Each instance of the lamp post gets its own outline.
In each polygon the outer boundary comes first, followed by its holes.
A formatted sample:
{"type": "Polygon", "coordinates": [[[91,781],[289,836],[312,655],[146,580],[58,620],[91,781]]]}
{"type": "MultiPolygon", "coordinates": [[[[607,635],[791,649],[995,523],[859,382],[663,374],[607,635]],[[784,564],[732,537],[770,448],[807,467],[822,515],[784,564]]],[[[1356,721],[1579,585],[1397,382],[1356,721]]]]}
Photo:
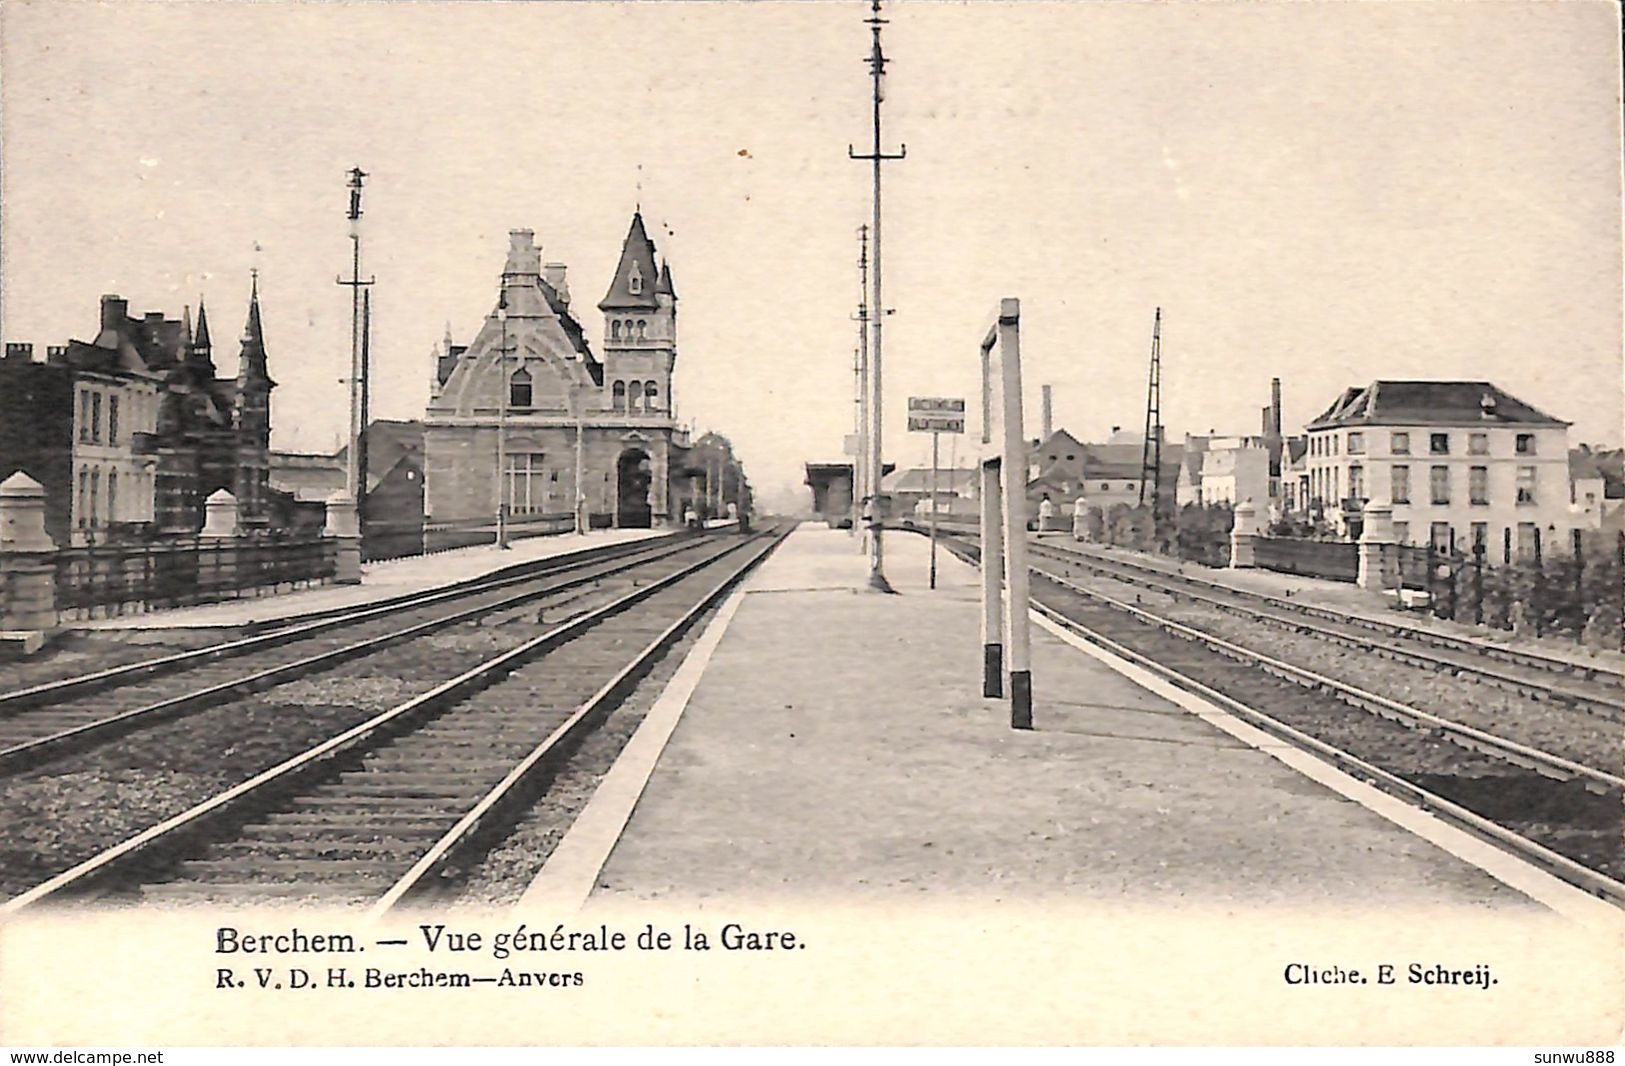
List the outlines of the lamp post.
{"type": "Polygon", "coordinates": [[[496,313],[501,333],[497,361],[499,402],[497,432],[496,463],[496,494],[497,502],[496,525],[496,545],[499,550],[509,549],[506,518],[507,514],[505,430],[508,385],[506,366],[508,348],[506,327],[507,317],[506,282],[505,277],[496,313]]]}
{"type": "Polygon", "coordinates": [[[587,535],[590,525],[586,509],[584,445],[585,421],[578,382],[567,370],[556,364],[557,355],[544,349],[542,353],[543,364],[559,381],[565,397],[567,408],[575,427],[574,455],[575,466],[573,520],[574,530],[577,535],[587,535]]]}

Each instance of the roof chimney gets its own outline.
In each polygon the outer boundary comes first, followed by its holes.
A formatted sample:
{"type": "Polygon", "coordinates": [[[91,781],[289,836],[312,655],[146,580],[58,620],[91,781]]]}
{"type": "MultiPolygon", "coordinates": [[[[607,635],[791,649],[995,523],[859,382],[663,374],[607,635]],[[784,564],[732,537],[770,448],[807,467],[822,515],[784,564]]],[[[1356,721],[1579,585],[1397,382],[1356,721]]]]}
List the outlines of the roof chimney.
{"type": "Polygon", "coordinates": [[[545,264],[544,271],[544,277],[547,283],[557,294],[562,304],[568,306],[570,298],[566,277],[567,269],[566,264],[557,262],[550,262],[545,264]]]}
{"type": "Polygon", "coordinates": [[[1271,395],[1270,404],[1272,419],[1270,430],[1271,435],[1279,436],[1282,432],[1282,415],[1281,382],[1277,376],[1271,379],[1271,395]]]}
{"type": "Polygon", "coordinates": [[[1052,412],[1052,387],[1048,383],[1041,386],[1042,404],[1042,435],[1044,440],[1048,440],[1052,434],[1053,429],[1052,412]]]}
{"type": "Polygon", "coordinates": [[[128,301],[115,294],[104,294],[101,298],[101,319],[100,323],[102,329],[115,329],[124,322],[127,317],[128,301]]]}
{"type": "Polygon", "coordinates": [[[1482,417],[1494,417],[1496,413],[1496,398],[1491,392],[1486,392],[1481,395],[1480,404],[1482,417]]]}

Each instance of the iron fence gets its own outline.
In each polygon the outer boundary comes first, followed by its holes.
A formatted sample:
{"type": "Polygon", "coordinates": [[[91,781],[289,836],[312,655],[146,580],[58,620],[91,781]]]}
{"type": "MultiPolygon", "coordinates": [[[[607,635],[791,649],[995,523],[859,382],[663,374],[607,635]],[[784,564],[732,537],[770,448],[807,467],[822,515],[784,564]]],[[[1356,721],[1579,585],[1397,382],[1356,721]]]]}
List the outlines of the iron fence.
{"type": "Polygon", "coordinates": [[[66,617],[83,618],[210,602],[331,581],[335,573],[336,542],[318,535],[266,533],[228,539],[191,537],[142,542],[91,544],[59,550],[54,561],[58,612],[66,617]]]}

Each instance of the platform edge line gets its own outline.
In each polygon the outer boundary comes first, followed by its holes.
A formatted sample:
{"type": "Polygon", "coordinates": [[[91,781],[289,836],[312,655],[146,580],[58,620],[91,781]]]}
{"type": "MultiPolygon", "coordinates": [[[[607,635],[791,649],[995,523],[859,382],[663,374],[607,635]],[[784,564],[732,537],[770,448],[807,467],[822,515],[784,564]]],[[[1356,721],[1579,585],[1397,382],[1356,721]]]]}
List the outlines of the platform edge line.
{"type": "Polygon", "coordinates": [[[573,915],[585,905],[631,817],[667,745],[747,592],[742,586],[730,594],[667,683],[588,802],[514,906],[518,910],[546,910],[551,916],[566,911],[573,915]]]}

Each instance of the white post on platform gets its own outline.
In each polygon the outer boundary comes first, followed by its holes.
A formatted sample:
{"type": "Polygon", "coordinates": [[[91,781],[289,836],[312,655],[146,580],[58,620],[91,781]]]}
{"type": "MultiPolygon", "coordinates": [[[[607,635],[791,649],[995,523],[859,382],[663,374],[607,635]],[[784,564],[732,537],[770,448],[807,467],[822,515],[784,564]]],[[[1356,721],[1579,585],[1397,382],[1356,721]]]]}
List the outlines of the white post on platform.
{"type": "Polygon", "coordinates": [[[929,589],[936,589],[937,567],[937,506],[939,451],[939,432],[932,431],[932,463],[929,489],[930,493],[929,530],[930,546],[929,589]]]}
{"type": "Polygon", "coordinates": [[[983,664],[983,697],[998,698],[1003,696],[1003,605],[1002,601],[1003,535],[1002,530],[1000,472],[998,459],[985,459],[980,467],[980,489],[981,577],[983,664]]]}
{"type": "MultiPolygon", "coordinates": [[[[1030,591],[1027,561],[1025,479],[1026,467],[1020,358],[1019,300],[1005,297],[982,343],[983,413],[997,418],[1000,432],[995,443],[984,421],[984,442],[997,445],[997,458],[984,459],[984,489],[988,486],[986,471],[990,461],[996,463],[994,478],[1003,536],[1003,573],[1006,591],[1002,630],[1011,704],[1011,728],[1032,729],[1032,697],[1030,651],[1030,591]],[[997,406],[990,402],[990,391],[996,387],[1000,395],[997,406]],[[992,367],[997,351],[997,370],[992,367]]],[[[998,579],[990,574],[992,560],[984,555],[984,586],[998,579]]],[[[984,535],[991,511],[984,492],[984,535]]],[[[984,553],[990,544],[984,538],[984,553]]]]}
{"type": "Polygon", "coordinates": [[[1086,498],[1080,495],[1074,503],[1072,521],[1072,535],[1074,540],[1081,541],[1086,538],[1087,528],[1087,512],[1088,506],[1086,498]]]}

